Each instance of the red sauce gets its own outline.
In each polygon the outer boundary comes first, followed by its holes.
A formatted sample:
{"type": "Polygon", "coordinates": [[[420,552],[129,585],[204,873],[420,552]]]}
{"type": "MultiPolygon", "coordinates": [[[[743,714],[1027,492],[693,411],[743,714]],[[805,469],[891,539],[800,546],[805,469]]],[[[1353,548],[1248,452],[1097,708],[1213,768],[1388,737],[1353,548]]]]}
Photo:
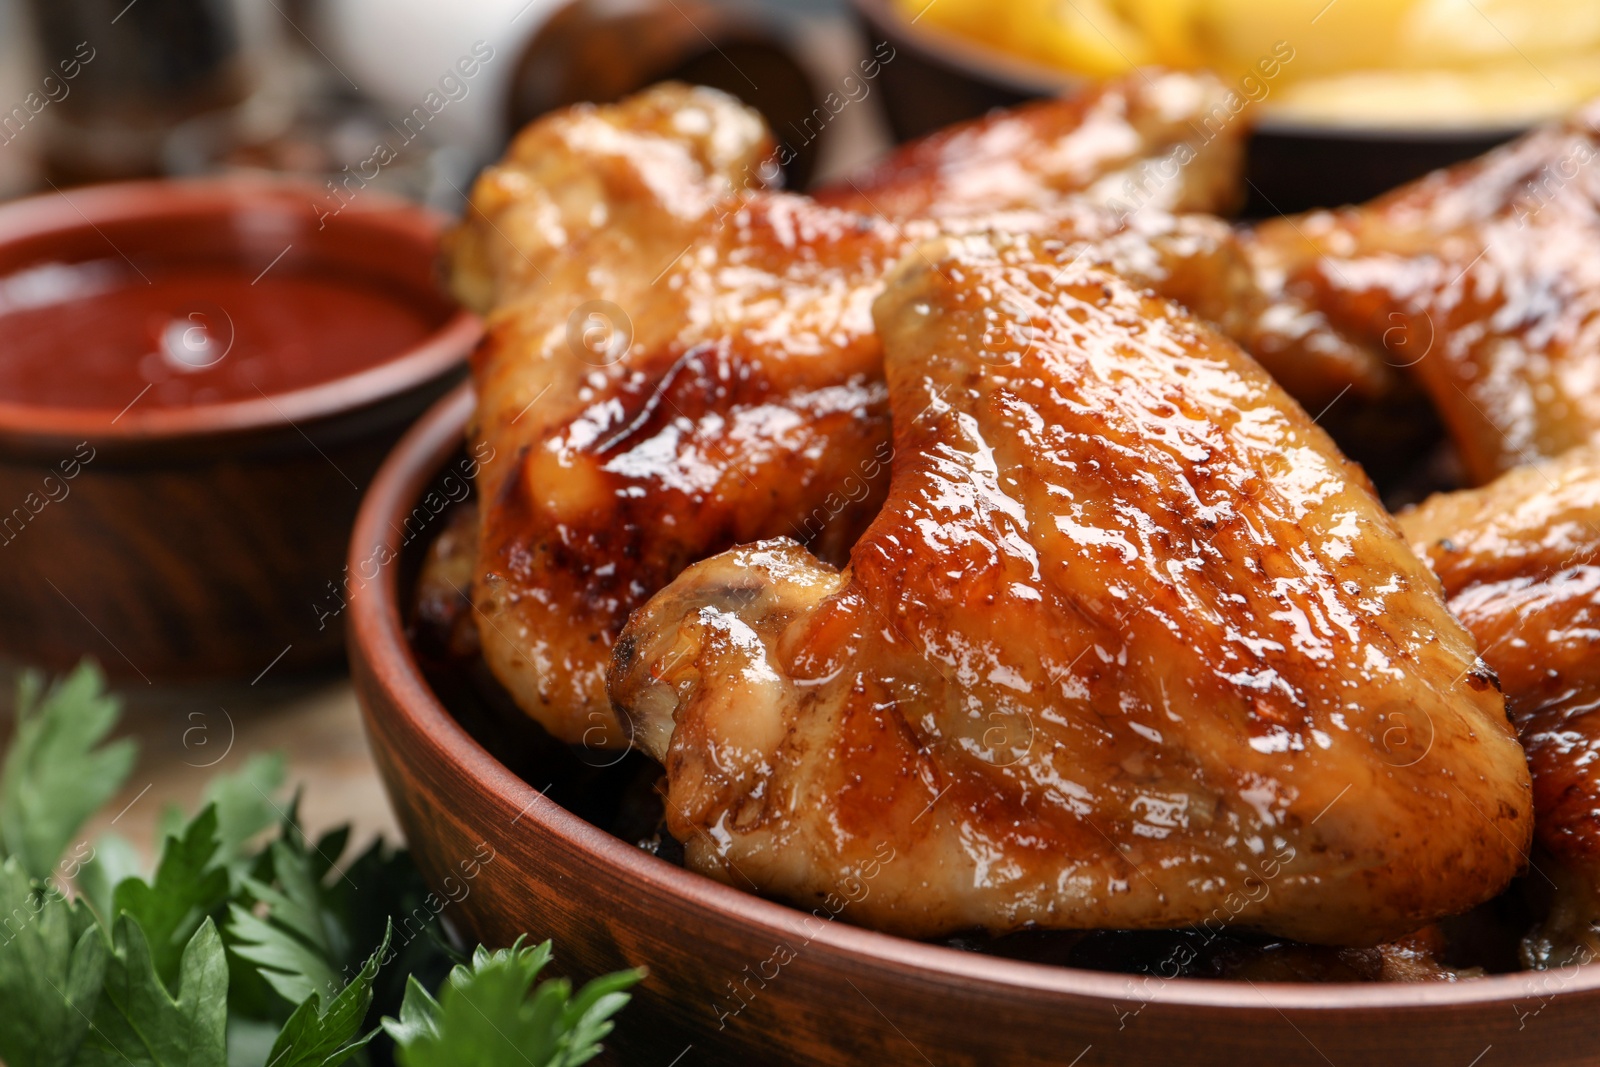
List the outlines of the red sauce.
{"type": "Polygon", "coordinates": [[[135,273],[122,263],[103,262],[38,267],[0,278],[0,399],[35,406],[122,410],[137,399],[140,405],[174,407],[257,398],[327,382],[367,368],[418,343],[441,324],[437,306],[358,280],[270,270],[259,276],[228,266],[186,266],[135,273]]]}

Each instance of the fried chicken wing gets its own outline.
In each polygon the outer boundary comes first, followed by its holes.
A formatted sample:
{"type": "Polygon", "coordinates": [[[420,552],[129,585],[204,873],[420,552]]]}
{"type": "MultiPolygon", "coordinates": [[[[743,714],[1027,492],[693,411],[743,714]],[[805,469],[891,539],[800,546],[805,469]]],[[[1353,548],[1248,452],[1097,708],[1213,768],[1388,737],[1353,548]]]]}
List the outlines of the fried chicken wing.
{"type": "MultiPolygon", "coordinates": [[[[1066,97],[996,112],[910,142],[868,170],[815,192],[819,202],[892,219],[949,219],[967,230],[974,218],[1025,208],[1042,211],[1091,202],[1136,231],[1141,218],[1161,228],[1165,214],[1190,214],[1186,224],[1206,231],[1205,245],[1233,241],[1213,233],[1220,221],[1193,214],[1226,214],[1242,194],[1243,143],[1251,124],[1232,119],[1229,87],[1210,72],[1139,71],[1066,97]]],[[[1317,308],[1266,273],[1252,280],[1229,279],[1226,332],[1253,354],[1307,409],[1323,412],[1342,396],[1350,399],[1333,420],[1350,422],[1350,438],[1370,437],[1388,421],[1413,417],[1417,398],[1379,343],[1346,337],[1317,308]]],[[[1199,314],[1222,323],[1216,314],[1224,302],[1213,293],[1205,304],[1189,304],[1199,314]]],[[[988,219],[986,228],[1038,233],[1041,226],[988,219]]],[[[1165,293],[1185,303],[1189,294],[1165,293]]],[[[1375,442],[1372,459],[1385,445],[1375,442]]],[[[1202,252],[1196,266],[1207,266],[1202,252]]]]}
{"type": "Polygon", "coordinates": [[[785,532],[813,539],[818,551],[839,559],[882,497],[881,456],[888,439],[881,359],[869,316],[870,299],[898,241],[893,232],[848,213],[823,211],[796,197],[778,196],[751,203],[691,248],[677,267],[648,265],[665,276],[653,290],[645,277],[622,299],[603,289],[627,315],[631,340],[616,362],[597,367],[568,341],[563,318],[585,293],[554,295],[548,310],[531,306],[492,322],[477,362],[484,430],[500,454],[516,456],[483,510],[475,594],[485,657],[520,706],[559,738],[601,747],[625,746],[604,691],[604,671],[615,636],[630,611],[688,564],[735,543],[785,532]]]}
{"type": "Polygon", "coordinates": [[[1600,955],[1600,667],[1600,444],[1574,449],[1555,461],[1515,469],[1480,489],[1438,495],[1398,517],[1408,539],[1442,579],[1452,609],[1476,637],[1484,660],[1495,670],[1526,749],[1532,774],[1536,841],[1558,862],[1562,896],[1530,963],[1565,963],[1575,946],[1586,946],[1590,960],[1600,955]]]}
{"type": "Polygon", "coordinates": [[[1044,207],[1067,197],[1087,200],[1111,209],[1225,213],[1237,206],[1241,193],[1242,147],[1249,124],[1231,121],[1228,87],[1210,72],[1183,73],[1148,70],[1098,84],[1061,99],[1040,101],[959,124],[904,145],[864,172],[817,191],[817,199],[831,205],[897,219],[960,216],[1025,207],[1044,207]]]}
{"type": "Polygon", "coordinates": [[[482,507],[474,603],[485,659],[520,706],[561,739],[602,747],[627,745],[604,689],[604,673],[613,642],[629,613],[689,564],[739,543],[780,535],[799,538],[825,559],[840,563],[884,496],[889,438],[881,353],[869,309],[890,266],[919,238],[995,227],[1045,233],[1216,320],[1244,342],[1285,336],[1230,228],[1216,219],[1149,212],[1125,217],[1074,201],[1040,211],[893,223],[784,193],[736,189],[734,180],[764,143],[758,121],[718,94],[669,86],[611,108],[581,109],[538,122],[519,138],[506,163],[483,177],[455,251],[463,286],[496,304],[472,368],[480,400],[475,435],[501,459],[484,466],[478,482],[482,507]]]}
{"type": "Polygon", "coordinates": [[[722,93],[666,82],[611,106],[574,105],[530,124],[515,139],[500,163],[485,170],[474,185],[465,222],[448,237],[452,288],[462,302],[484,314],[536,294],[614,290],[635,280],[636,263],[667,264],[738,191],[761,186],[762,163],[770,157],[774,145],[759,115],[722,93]]]}
{"type": "Polygon", "coordinates": [[[1600,431],[1600,215],[1600,106],[1595,104],[1563,124],[1541,129],[1483,157],[1426,177],[1366,205],[1263,223],[1249,241],[1269,289],[1278,284],[1323,311],[1339,330],[1381,352],[1421,383],[1444,420],[1474,481],[1483,482],[1512,467],[1555,456],[1600,431]]]}
{"type": "MultiPolygon", "coordinates": [[[[1242,158],[1249,122],[1231,120],[1230,89],[1211,73],[1146,70],[1094,85],[1067,97],[999,111],[910,142],[865,171],[815,192],[822,203],[901,221],[932,218],[961,219],[1019,209],[1047,209],[1067,203],[1096,205],[1118,219],[1192,213],[1227,214],[1243,190],[1242,158]]],[[[1350,396],[1338,419],[1359,402],[1380,413],[1376,421],[1409,416],[1416,405],[1415,392],[1387,358],[1381,344],[1346,337],[1298,294],[1286,291],[1282,278],[1264,270],[1254,281],[1234,284],[1230,334],[1256,356],[1294,396],[1313,411],[1323,411],[1337,399],[1350,396]]],[[[1211,319],[1221,300],[1193,309],[1211,319]]],[[[1036,232],[1036,225],[1010,228],[1036,232]]]]}
{"type": "Polygon", "coordinates": [[[1527,769],[1487,670],[1360,472],[1250,358],[1190,315],[1044,239],[967,236],[926,245],[904,260],[875,306],[895,423],[890,496],[840,572],[788,539],[745,545],[691,567],[632,617],[616,650],[610,688],[642,747],[666,766],[668,824],[696,870],[902,935],[932,935],[968,928],[1146,928],[1228,921],[1320,944],[1372,944],[1492,897],[1521,866],[1532,822],[1527,769]]]}

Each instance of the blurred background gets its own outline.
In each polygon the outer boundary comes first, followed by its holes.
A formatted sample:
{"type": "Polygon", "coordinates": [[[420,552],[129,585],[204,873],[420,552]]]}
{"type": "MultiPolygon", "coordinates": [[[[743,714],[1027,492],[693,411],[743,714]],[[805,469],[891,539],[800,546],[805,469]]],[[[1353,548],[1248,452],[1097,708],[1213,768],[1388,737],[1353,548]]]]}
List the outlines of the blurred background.
{"type": "MultiPolygon", "coordinates": [[[[667,76],[725,87],[760,107],[780,130],[808,115],[824,95],[814,87],[838,84],[865,54],[862,35],[843,0],[767,0],[762,3],[624,0],[571,4],[558,0],[480,0],[447,4],[415,0],[0,0],[0,198],[94,181],[249,170],[284,172],[335,180],[364,169],[378,187],[451,210],[476,171],[501,151],[510,132],[539,113],[580,99],[612,99],[667,76]]],[[[791,176],[801,181],[844,171],[882,148],[888,136],[877,101],[860,101],[800,152],[791,176]]]]}
{"type": "Polygon", "coordinates": [[[1232,79],[1266,131],[1254,173],[1294,200],[1282,210],[1307,206],[1280,174],[1314,177],[1331,164],[1358,171],[1348,195],[1365,196],[1432,166],[1466,156],[1600,92],[1600,5],[1586,0],[600,0],[27,0],[0,0],[0,198],[91,181],[255,169],[339,179],[364,168],[377,185],[450,210],[477,169],[500,151],[511,131],[543,111],[582,99],[611,100],[667,76],[716,85],[759,107],[795,151],[790,185],[841,174],[890,143],[1001,104],[1147,64],[1214,67],[1232,79]],[[896,56],[879,85],[835,111],[860,61],[880,45],[896,56]],[[814,137],[805,122],[821,108],[829,117],[814,137]],[[1379,162],[1351,157],[1378,145],[1379,162]]]}

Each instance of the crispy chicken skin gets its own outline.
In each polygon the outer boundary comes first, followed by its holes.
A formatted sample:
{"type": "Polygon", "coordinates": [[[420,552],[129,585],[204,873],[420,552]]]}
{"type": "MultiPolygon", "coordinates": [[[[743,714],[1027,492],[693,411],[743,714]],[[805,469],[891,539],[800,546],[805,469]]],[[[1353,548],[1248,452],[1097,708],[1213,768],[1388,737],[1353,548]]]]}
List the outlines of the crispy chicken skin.
{"type": "Polygon", "coordinates": [[[902,261],[874,309],[885,350],[895,436],[890,497],[839,572],[787,539],[746,545],[693,566],[633,616],[617,648],[610,688],[642,747],[666,766],[668,824],[696,870],[890,932],[923,937],[968,928],[1153,928],[1219,920],[1316,943],[1369,945],[1492,897],[1522,865],[1532,819],[1526,763],[1472,642],[1358,470],[1251,359],[1191,315],[1048,241],[971,236],[930,243],[902,261]]]}
{"type": "Polygon", "coordinates": [[[1600,716],[1600,444],[1573,449],[1556,460],[1513,470],[1480,489],[1438,495],[1398,517],[1406,536],[1442,579],[1452,609],[1476,637],[1484,659],[1497,673],[1526,750],[1532,774],[1537,842],[1556,862],[1550,874],[1559,884],[1558,899],[1543,932],[1530,940],[1530,964],[1563,964],[1580,945],[1589,959],[1600,958],[1600,716]]]}
{"type": "Polygon", "coordinates": [[[568,107],[529,125],[516,137],[499,163],[485,170],[474,185],[466,219],[448,238],[451,284],[459,300],[484,314],[540,294],[607,291],[652,265],[662,270],[729,195],[761,185],[762,164],[772,155],[773,141],[759,116],[724,94],[667,82],[613,105],[568,107]]]}
{"type": "MultiPolygon", "coordinates": [[[[1226,99],[1233,93],[1213,73],[1146,70],[1098,84],[1068,97],[995,112],[908,143],[863,172],[815,192],[819,202],[892,219],[967,218],[1019,208],[1047,208],[1066,202],[1095,204],[1115,217],[1230,212],[1241,195],[1243,145],[1250,123],[1232,120],[1226,99]]],[[[1378,341],[1352,340],[1333,327],[1321,311],[1284,289],[1283,277],[1265,269],[1247,284],[1232,283],[1231,322],[1221,323],[1305,406],[1319,412],[1347,394],[1350,402],[1383,403],[1400,417],[1413,402],[1412,393],[1378,341]]],[[[1216,322],[1217,299],[1195,311],[1216,322]]],[[[1187,303],[1187,294],[1167,294],[1187,303]]]]}
{"type": "MultiPolygon", "coordinates": [[[[644,278],[626,306],[633,342],[618,361],[597,367],[571,346],[560,318],[531,307],[493,324],[479,358],[482,405],[501,414],[517,458],[483,511],[476,599],[486,659],[520,705],[559,738],[602,748],[625,745],[604,692],[604,671],[615,635],[631,610],[688,564],[731,545],[784,532],[813,535],[818,551],[839,560],[882,496],[881,457],[888,435],[880,353],[868,316],[873,287],[899,243],[892,232],[847,213],[821,211],[799,197],[775,196],[747,204],[695,245],[651,292],[644,278]],[[528,409],[518,417],[498,401],[501,381],[528,409]]],[[[550,312],[571,310],[581,293],[552,298],[550,312]]]]}
{"type": "MultiPolygon", "coordinates": [[[[681,257],[692,237],[715,228],[727,201],[748,186],[772,145],[757,115],[720,93],[668,83],[612,106],[570,108],[533,123],[519,135],[500,164],[485,171],[474,188],[468,216],[450,241],[452,276],[459,297],[487,314],[486,337],[472,358],[479,403],[471,433],[498,457],[480,468],[478,562],[472,590],[485,661],[523,709],[567,740],[609,745],[625,743],[598,694],[618,599],[633,595],[627,574],[606,583],[606,565],[628,568],[627,529],[602,530],[603,543],[590,545],[581,530],[569,537],[562,517],[598,505],[600,488],[573,476],[529,479],[562,460],[563,434],[593,401],[617,403],[650,393],[684,352],[666,350],[686,316],[684,297],[672,286],[651,283],[681,257]]],[[[850,391],[847,372],[840,376],[836,392],[850,391]]],[[[684,365],[689,377],[704,368],[684,365]]]]}
{"type": "Polygon", "coordinates": [[[1078,252],[1194,307],[1245,341],[1285,338],[1232,231],[1218,219],[1147,212],[1124,217],[1077,202],[977,217],[895,222],[739,184],[766,143],[758,120],[720,94],[668,85],[612,107],[574,109],[536,123],[519,137],[504,164],[485,173],[455,247],[459,285],[494,307],[472,367],[480,401],[474,434],[501,459],[484,466],[478,485],[482,508],[474,602],[485,660],[521,708],[561,739],[600,748],[628,744],[605,693],[604,674],[616,634],[633,610],[687,565],[737,544],[779,535],[797,537],[828,561],[841,563],[886,491],[890,442],[882,359],[869,308],[890,266],[919,238],[994,227],[1049,233],[1079,242],[1078,252]]]}
{"type": "Polygon", "coordinates": [[[1062,99],[1040,101],[953,126],[907,144],[861,174],[816,191],[822,203],[897,219],[973,214],[1025,206],[1042,207],[1064,197],[1083,198],[1114,210],[1120,207],[1185,212],[1225,213],[1236,206],[1241,190],[1242,145],[1249,124],[1232,120],[1226,101],[1230,90],[1214,74],[1148,70],[1111,80],[1062,99]]]}
{"type": "Polygon", "coordinates": [[[1485,482],[1511,467],[1558,455],[1600,431],[1600,181],[1600,103],[1558,125],[1538,130],[1476,160],[1431,175],[1363,206],[1270,221],[1256,229],[1249,243],[1269,288],[1279,283],[1326,313],[1336,327],[1380,350],[1424,387],[1449,430],[1475,483],[1485,482]]]}

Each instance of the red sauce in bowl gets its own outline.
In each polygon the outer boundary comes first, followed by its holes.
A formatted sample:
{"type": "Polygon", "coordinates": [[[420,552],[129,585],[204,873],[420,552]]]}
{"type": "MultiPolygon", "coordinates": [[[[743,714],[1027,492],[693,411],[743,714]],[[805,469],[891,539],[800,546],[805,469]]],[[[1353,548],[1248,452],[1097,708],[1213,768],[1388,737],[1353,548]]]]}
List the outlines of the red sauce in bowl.
{"type": "Polygon", "coordinates": [[[116,259],[70,264],[43,264],[0,277],[0,399],[41,407],[120,411],[133,403],[170,408],[260,398],[328,382],[370,368],[424,340],[442,324],[433,302],[412,300],[391,286],[353,276],[296,272],[282,263],[255,274],[227,263],[132,267],[116,259]]]}

